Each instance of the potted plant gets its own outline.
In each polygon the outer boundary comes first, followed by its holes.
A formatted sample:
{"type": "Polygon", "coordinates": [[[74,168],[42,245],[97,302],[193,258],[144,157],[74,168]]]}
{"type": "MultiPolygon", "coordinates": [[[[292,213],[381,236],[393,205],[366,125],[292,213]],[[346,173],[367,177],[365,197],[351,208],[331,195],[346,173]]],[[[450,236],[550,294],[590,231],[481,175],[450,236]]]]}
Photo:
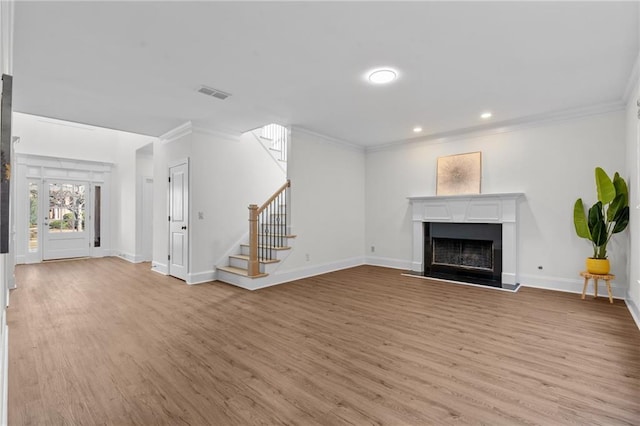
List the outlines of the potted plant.
{"type": "Polygon", "coordinates": [[[598,167],[595,170],[595,176],[598,201],[586,213],[581,197],[576,201],[574,207],[574,223],[576,232],[579,237],[587,239],[593,244],[593,256],[586,259],[587,272],[595,274],[609,274],[610,266],[607,256],[607,244],[613,235],[622,231],[627,227],[629,220],[628,189],[625,180],[616,172],[612,181],[602,168],[598,167]]]}

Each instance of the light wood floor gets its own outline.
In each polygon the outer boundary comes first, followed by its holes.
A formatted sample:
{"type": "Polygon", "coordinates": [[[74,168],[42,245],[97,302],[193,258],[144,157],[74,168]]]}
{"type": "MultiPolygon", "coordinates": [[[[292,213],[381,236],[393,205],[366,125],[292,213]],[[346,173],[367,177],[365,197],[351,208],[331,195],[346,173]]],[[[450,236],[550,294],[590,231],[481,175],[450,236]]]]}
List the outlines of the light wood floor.
{"type": "Polygon", "coordinates": [[[374,267],[359,267],[253,292],[218,283],[193,286],[149,271],[149,264],[134,265],[115,258],[19,266],[17,272],[18,290],[12,290],[9,311],[9,424],[222,425],[278,424],[320,425],[531,424],[640,424],[640,334],[622,300],[610,305],[605,298],[581,300],[579,295],[524,288],[517,294],[400,276],[400,271],[374,267]]]}

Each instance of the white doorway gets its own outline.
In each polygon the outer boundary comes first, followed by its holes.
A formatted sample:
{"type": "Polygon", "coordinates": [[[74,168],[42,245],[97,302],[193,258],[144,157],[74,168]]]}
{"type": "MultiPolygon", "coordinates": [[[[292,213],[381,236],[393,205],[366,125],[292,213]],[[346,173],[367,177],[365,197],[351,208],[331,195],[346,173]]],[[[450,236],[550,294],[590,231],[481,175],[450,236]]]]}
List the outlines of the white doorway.
{"type": "Polygon", "coordinates": [[[188,271],[189,257],[189,238],[188,228],[189,206],[189,166],[188,159],[173,163],[169,165],[169,245],[168,274],[186,281],[188,271]]]}
{"type": "Polygon", "coordinates": [[[43,238],[43,260],[47,260],[68,258],[89,256],[91,251],[91,221],[89,212],[91,187],[88,182],[76,182],[57,180],[44,180],[44,194],[48,199],[48,203],[42,206],[43,220],[42,234],[43,238]]]}
{"type": "Polygon", "coordinates": [[[142,209],[141,232],[141,249],[142,261],[152,261],[153,233],[153,178],[147,177],[142,177],[142,209]]]}
{"type": "Polygon", "coordinates": [[[110,242],[110,177],[112,166],[106,163],[69,159],[62,159],[23,154],[17,154],[15,171],[16,193],[16,263],[36,263],[47,260],[81,257],[99,257],[111,255],[110,242]]]}

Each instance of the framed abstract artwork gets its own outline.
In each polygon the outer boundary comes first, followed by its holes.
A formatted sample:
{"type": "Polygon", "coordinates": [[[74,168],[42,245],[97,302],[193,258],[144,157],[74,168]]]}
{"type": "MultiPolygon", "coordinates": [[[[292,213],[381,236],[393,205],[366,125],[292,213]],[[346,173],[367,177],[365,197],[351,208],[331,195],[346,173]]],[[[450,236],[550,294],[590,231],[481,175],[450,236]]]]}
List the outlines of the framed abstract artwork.
{"type": "Polygon", "coordinates": [[[445,195],[480,194],[481,185],[481,152],[473,152],[469,153],[447,156],[438,158],[437,163],[437,182],[436,195],[445,195]]]}

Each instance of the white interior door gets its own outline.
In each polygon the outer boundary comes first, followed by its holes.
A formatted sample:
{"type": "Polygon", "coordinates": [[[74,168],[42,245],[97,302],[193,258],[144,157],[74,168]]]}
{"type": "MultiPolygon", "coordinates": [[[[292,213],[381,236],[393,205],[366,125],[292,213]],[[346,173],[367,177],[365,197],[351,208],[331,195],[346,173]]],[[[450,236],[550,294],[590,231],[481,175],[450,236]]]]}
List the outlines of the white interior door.
{"type": "Polygon", "coordinates": [[[88,203],[90,186],[88,182],[69,182],[54,180],[44,180],[44,194],[48,199],[49,204],[45,205],[42,240],[43,244],[43,259],[46,260],[90,256],[90,233],[88,203]]]}
{"type": "Polygon", "coordinates": [[[188,269],[188,212],[189,176],[188,161],[169,167],[169,254],[168,265],[169,275],[186,280],[188,269]]]}

